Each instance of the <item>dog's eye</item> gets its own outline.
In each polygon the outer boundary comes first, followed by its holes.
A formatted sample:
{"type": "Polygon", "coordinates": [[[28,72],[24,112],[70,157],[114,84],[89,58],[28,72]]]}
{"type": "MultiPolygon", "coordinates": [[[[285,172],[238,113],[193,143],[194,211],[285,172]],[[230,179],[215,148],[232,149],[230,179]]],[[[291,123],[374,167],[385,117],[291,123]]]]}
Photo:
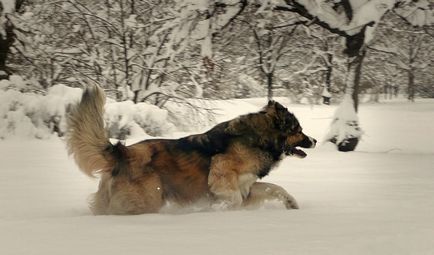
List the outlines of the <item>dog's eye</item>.
{"type": "Polygon", "coordinates": [[[302,128],[300,126],[296,126],[298,127],[293,128],[290,133],[293,134],[301,133],[302,132],[302,128]]]}

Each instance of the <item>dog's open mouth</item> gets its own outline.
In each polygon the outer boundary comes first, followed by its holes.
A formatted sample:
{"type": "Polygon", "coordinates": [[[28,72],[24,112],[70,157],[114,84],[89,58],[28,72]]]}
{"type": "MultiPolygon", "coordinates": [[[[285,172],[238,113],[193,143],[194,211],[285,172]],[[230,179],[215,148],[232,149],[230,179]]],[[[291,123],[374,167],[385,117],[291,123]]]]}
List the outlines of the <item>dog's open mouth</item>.
{"type": "Polygon", "coordinates": [[[301,158],[305,158],[307,155],[304,151],[295,147],[291,147],[286,149],[285,154],[289,156],[295,156],[301,158]]]}

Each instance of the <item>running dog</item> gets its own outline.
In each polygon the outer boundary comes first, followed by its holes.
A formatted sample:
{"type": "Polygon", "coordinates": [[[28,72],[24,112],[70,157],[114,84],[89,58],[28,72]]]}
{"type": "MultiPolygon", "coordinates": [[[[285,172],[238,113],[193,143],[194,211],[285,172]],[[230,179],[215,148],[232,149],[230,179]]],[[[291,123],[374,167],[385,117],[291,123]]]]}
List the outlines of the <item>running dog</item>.
{"type": "Polygon", "coordinates": [[[297,201],[282,188],[277,185],[256,181],[269,173],[285,155],[294,155],[302,158],[307,155],[297,147],[314,148],[316,140],[305,135],[295,116],[279,103],[271,101],[259,112],[251,113],[217,125],[205,133],[193,135],[178,139],[151,139],[127,146],[120,143],[112,144],[104,128],[103,113],[105,98],[104,92],[97,86],[90,86],[84,90],[80,103],[72,107],[67,119],[67,131],[66,138],[68,153],[73,156],[79,168],[86,174],[90,176],[100,175],[100,182],[98,190],[93,196],[90,207],[94,214],[132,214],[157,213],[168,201],[184,206],[204,199],[212,203],[221,203],[229,208],[237,208],[243,206],[254,206],[270,199],[276,199],[284,203],[287,208],[298,208],[297,201]]]}

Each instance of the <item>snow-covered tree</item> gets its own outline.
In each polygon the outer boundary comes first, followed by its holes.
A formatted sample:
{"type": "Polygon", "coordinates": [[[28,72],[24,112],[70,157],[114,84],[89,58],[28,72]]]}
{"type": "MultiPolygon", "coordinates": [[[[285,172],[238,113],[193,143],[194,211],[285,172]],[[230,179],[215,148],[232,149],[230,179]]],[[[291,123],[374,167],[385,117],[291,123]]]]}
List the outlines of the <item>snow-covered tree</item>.
{"type": "MultiPolygon", "coordinates": [[[[395,80],[395,83],[406,84],[406,87],[401,87],[401,93],[406,93],[409,100],[413,101],[416,94],[419,89],[418,86],[430,82],[425,79],[433,68],[429,69],[434,57],[434,48],[433,39],[427,34],[423,28],[414,28],[400,18],[389,14],[388,17],[381,23],[379,29],[379,35],[369,47],[370,51],[376,54],[376,59],[386,64],[383,67],[389,67],[394,69],[394,73],[389,72],[388,79],[386,86],[392,84],[391,80],[395,80]]],[[[383,70],[387,72],[388,68],[381,68],[376,71],[377,74],[383,70]]]]}
{"type": "Polygon", "coordinates": [[[189,50],[187,46],[175,56],[169,54],[169,40],[168,35],[172,33],[171,20],[174,19],[170,8],[172,1],[161,1],[127,0],[117,1],[111,0],[99,1],[65,0],[56,2],[35,1],[29,13],[17,19],[25,29],[20,30],[23,44],[17,45],[17,51],[21,54],[21,58],[28,63],[38,80],[47,87],[57,83],[71,84],[75,86],[79,84],[96,83],[105,88],[116,96],[118,100],[130,99],[136,102],[149,101],[162,106],[169,98],[182,98],[186,96],[200,96],[201,87],[195,80],[191,66],[194,61],[188,54],[189,50]],[[187,77],[188,82],[184,82],[180,77],[187,77]]]}
{"type": "Polygon", "coordinates": [[[373,39],[376,27],[387,11],[394,10],[400,13],[405,13],[407,21],[415,25],[421,26],[431,24],[431,19],[432,11],[427,1],[390,1],[386,0],[370,1],[317,1],[302,0],[298,1],[285,1],[289,4],[293,4],[297,12],[307,18],[314,19],[318,19],[318,24],[330,31],[344,37],[346,41],[346,48],[344,52],[348,55],[348,62],[345,83],[346,88],[344,104],[348,106],[348,100],[352,100],[355,111],[342,111],[343,105],[340,106],[332,123],[328,137],[337,144],[339,149],[344,151],[353,150],[357,144],[361,134],[358,122],[356,116],[351,116],[351,114],[337,114],[343,112],[352,113],[357,113],[359,87],[363,62],[366,55],[366,50],[365,46],[373,39]],[[416,17],[413,13],[417,13],[416,17]]]}
{"type": "Polygon", "coordinates": [[[433,44],[433,40],[427,40],[427,36],[424,32],[420,31],[402,31],[401,33],[408,33],[404,37],[400,44],[400,46],[395,53],[392,61],[397,67],[405,72],[407,77],[407,96],[409,101],[414,101],[417,89],[416,84],[417,73],[420,71],[428,70],[429,62],[434,56],[433,52],[434,50],[433,44]]]}
{"type": "Polygon", "coordinates": [[[289,53],[290,49],[288,42],[293,35],[299,25],[304,23],[306,23],[295,18],[294,18],[289,21],[281,16],[273,13],[272,10],[267,10],[257,15],[257,17],[252,18],[246,17],[240,20],[241,24],[247,25],[251,34],[249,38],[250,43],[246,45],[246,50],[254,54],[254,62],[264,78],[267,89],[267,97],[270,101],[273,97],[273,87],[276,81],[274,81],[277,69],[282,66],[282,61],[284,63],[285,55],[289,53]]]}
{"type": "Polygon", "coordinates": [[[0,3],[0,79],[8,78],[11,72],[7,66],[7,62],[12,46],[15,41],[16,37],[15,30],[14,32],[15,26],[12,21],[10,16],[17,12],[20,12],[24,5],[27,0],[1,0],[0,3]]]}
{"type": "MultiPolygon", "coordinates": [[[[346,78],[345,82],[346,88],[346,99],[343,103],[347,103],[351,95],[356,114],[358,106],[358,96],[362,65],[366,54],[365,46],[371,41],[374,36],[374,32],[378,24],[387,11],[394,10],[404,16],[407,15],[406,18],[411,24],[420,26],[431,24],[431,19],[432,11],[427,1],[408,1],[374,0],[370,1],[366,0],[358,1],[345,0],[339,1],[317,1],[302,0],[298,1],[285,1],[289,4],[294,4],[297,12],[305,17],[313,19],[319,19],[318,24],[332,32],[341,35],[346,39],[346,47],[345,52],[348,56],[348,61],[346,78]],[[413,13],[417,13],[415,17],[413,13]]],[[[344,151],[353,150],[357,144],[361,134],[358,122],[356,117],[349,114],[337,114],[343,112],[342,105],[338,109],[331,126],[330,131],[327,135],[329,139],[337,144],[339,149],[344,151]]]]}

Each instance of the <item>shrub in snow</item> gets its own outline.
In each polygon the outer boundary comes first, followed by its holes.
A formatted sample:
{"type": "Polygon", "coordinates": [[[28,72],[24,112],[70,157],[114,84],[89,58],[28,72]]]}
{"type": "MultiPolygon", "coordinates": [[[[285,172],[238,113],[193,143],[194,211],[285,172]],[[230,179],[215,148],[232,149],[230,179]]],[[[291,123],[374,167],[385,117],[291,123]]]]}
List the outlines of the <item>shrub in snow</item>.
{"type": "Polygon", "coordinates": [[[191,105],[186,104],[186,102],[167,102],[165,106],[168,110],[168,120],[176,125],[177,131],[188,132],[203,132],[205,128],[208,128],[216,123],[215,112],[211,109],[215,107],[212,101],[200,100],[187,100],[191,105]]]}
{"type": "MultiPolygon", "coordinates": [[[[35,113],[29,110],[29,104],[34,101],[34,99],[39,95],[25,95],[17,91],[9,90],[6,91],[0,90],[0,138],[3,139],[7,137],[34,137],[43,138],[44,136],[42,129],[39,133],[37,126],[38,122],[35,121],[31,118],[35,113]]],[[[4,85],[8,82],[3,82],[4,85]]],[[[8,84],[5,88],[9,87],[8,84]]]]}
{"type": "Polygon", "coordinates": [[[159,108],[157,106],[145,103],[139,103],[135,105],[135,110],[134,119],[137,124],[148,134],[152,136],[162,136],[167,135],[173,133],[176,129],[175,125],[168,121],[168,116],[169,114],[167,110],[159,108]]]}
{"type": "Polygon", "coordinates": [[[105,107],[105,113],[104,118],[108,132],[110,137],[120,139],[124,139],[131,137],[147,135],[156,136],[163,136],[168,135],[175,131],[175,126],[167,120],[168,112],[165,110],[161,109],[156,106],[145,103],[141,103],[135,104],[131,101],[115,102],[110,102],[108,101],[105,107]]]}
{"type": "Polygon", "coordinates": [[[3,139],[7,137],[20,137],[27,138],[32,137],[41,139],[43,138],[47,138],[49,135],[48,129],[42,126],[39,129],[25,113],[22,108],[18,110],[12,111],[7,112],[0,120],[0,139],[3,139]]]}
{"type": "Polygon", "coordinates": [[[66,132],[66,113],[71,105],[78,103],[81,99],[82,89],[78,88],[74,88],[63,85],[56,85],[49,88],[43,104],[40,109],[44,122],[48,123],[51,129],[56,132],[61,136],[66,132]]]}
{"type": "Polygon", "coordinates": [[[340,151],[353,151],[357,145],[363,132],[359,126],[358,122],[358,118],[353,105],[353,101],[350,95],[345,95],[344,99],[336,111],[334,115],[332,123],[330,129],[325,138],[325,141],[329,141],[335,143],[340,151]]]}
{"type": "Polygon", "coordinates": [[[27,138],[37,138],[41,139],[49,137],[53,132],[57,132],[61,136],[66,130],[65,113],[71,104],[78,101],[81,96],[81,89],[70,88],[63,85],[56,85],[49,89],[46,96],[40,94],[30,93],[23,93],[7,88],[14,87],[19,87],[23,85],[17,86],[17,82],[24,83],[22,79],[15,78],[9,81],[4,79],[1,83],[4,90],[0,90],[0,100],[2,103],[0,107],[0,138],[4,138],[12,136],[27,138]]]}
{"type": "Polygon", "coordinates": [[[134,124],[132,114],[134,102],[130,101],[124,101],[122,102],[107,102],[105,109],[104,120],[106,125],[106,129],[109,133],[109,137],[115,138],[123,140],[132,134],[134,124]]]}
{"type": "MultiPolygon", "coordinates": [[[[70,107],[80,101],[82,93],[82,89],[69,87],[62,85],[56,85],[48,89],[46,95],[31,93],[25,93],[12,89],[18,86],[7,79],[0,81],[0,106],[0,139],[11,137],[34,138],[42,139],[47,138],[55,133],[62,137],[66,131],[66,116],[70,107]]],[[[200,120],[203,116],[197,111],[188,106],[180,104],[178,107],[171,107],[175,112],[169,115],[168,110],[161,109],[156,106],[145,103],[141,103],[135,104],[131,101],[117,102],[108,98],[105,107],[105,120],[107,129],[111,138],[124,139],[131,137],[148,135],[155,136],[167,136],[178,130],[172,121],[176,123],[184,123],[185,131],[190,131],[202,125],[200,120]]],[[[25,83],[22,79],[14,78],[15,82],[25,83]]]]}

